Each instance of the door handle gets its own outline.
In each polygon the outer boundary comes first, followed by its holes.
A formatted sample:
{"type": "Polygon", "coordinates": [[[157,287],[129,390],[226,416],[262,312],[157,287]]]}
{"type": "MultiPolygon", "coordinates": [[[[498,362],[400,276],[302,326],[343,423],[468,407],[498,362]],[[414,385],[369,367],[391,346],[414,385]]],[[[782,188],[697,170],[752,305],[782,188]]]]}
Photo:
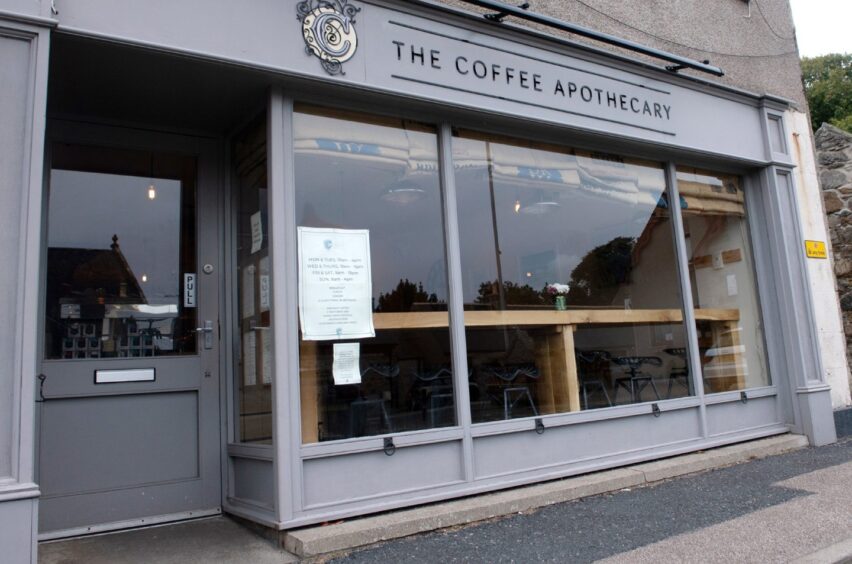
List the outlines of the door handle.
{"type": "Polygon", "coordinates": [[[210,320],[205,320],[203,326],[195,328],[195,332],[203,334],[203,347],[208,350],[213,348],[213,322],[210,320]]]}

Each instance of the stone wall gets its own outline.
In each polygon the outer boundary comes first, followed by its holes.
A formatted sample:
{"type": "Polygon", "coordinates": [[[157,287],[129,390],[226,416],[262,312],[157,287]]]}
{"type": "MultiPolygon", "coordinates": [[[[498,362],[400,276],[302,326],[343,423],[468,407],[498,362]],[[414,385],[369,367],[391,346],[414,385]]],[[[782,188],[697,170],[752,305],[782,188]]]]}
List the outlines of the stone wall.
{"type": "Polygon", "coordinates": [[[828,124],[823,124],[816,133],[815,138],[825,212],[828,217],[828,224],[833,254],[834,266],[846,340],[847,359],[852,358],[852,135],[828,124]]]}

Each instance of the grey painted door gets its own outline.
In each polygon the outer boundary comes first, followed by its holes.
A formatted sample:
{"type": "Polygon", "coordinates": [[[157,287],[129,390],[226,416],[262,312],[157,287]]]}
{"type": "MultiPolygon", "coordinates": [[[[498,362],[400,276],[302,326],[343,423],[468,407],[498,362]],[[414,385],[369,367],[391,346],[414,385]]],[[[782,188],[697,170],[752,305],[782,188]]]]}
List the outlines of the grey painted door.
{"type": "Polygon", "coordinates": [[[39,521],[42,539],[157,522],[218,511],[221,498],[219,339],[220,237],[217,168],[202,143],[186,138],[131,133],[113,129],[65,126],[63,140],[51,142],[43,300],[43,360],[37,397],[39,430],[37,479],[42,492],[39,521]]]}

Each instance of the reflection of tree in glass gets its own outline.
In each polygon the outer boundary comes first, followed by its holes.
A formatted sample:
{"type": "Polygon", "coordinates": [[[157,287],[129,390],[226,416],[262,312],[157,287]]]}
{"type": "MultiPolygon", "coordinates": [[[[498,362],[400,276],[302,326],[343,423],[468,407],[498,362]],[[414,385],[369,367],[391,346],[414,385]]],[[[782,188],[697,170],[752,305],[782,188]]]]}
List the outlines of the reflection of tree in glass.
{"type": "MultiPolygon", "coordinates": [[[[547,295],[545,290],[537,290],[527,284],[521,285],[506,280],[503,284],[503,290],[505,298],[505,303],[509,305],[546,305],[552,302],[551,296],[547,295]]],[[[500,302],[499,295],[499,283],[496,281],[481,283],[474,303],[498,307],[500,302]]]]}
{"type": "Polygon", "coordinates": [[[388,293],[380,293],[377,306],[375,308],[375,312],[396,312],[411,311],[413,304],[437,304],[439,301],[436,294],[429,294],[425,291],[421,282],[415,284],[407,279],[401,279],[395,289],[388,293]]]}
{"type": "Polygon", "coordinates": [[[572,272],[570,284],[571,288],[567,302],[572,305],[611,305],[620,285],[629,281],[632,265],[632,253],[636,242],[636,238],[618,237],[603,245],[597,247],[588,252],[572,272]]]}

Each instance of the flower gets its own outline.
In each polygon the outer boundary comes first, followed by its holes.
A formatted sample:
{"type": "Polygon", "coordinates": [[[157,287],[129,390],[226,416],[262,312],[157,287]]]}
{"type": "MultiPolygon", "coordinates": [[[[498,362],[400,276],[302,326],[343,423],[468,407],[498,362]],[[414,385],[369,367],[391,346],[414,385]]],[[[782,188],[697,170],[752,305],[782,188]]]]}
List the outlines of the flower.
{"type": "Polygon", "coordinates": [[[570,290],[570,286],[567,284],[553,283],[549,283],[546,287],[547,292],[552,295],[567,295],[570,290]]]}

